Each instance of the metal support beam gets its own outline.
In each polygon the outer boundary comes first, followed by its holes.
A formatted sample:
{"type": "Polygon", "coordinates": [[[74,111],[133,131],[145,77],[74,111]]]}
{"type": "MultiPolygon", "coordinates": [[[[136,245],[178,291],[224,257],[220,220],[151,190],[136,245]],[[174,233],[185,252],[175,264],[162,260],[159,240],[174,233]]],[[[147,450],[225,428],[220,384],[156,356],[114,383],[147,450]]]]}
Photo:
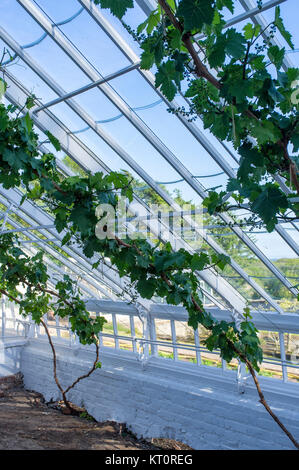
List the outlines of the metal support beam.
{"type": "MultiPolygon", "coordinates": [[[[107,276],[108,268],[106,273],[91,269],[92,261],[86,262],[83,256],[76,252],[76,251],[65,246],[64,251],[70,258],[63,256],[55,249],[61,247],[61,240],[62,236],[53,230],[51,233],[58,235],[52,245],[44,244],[43,249],[52,256],[57,259],[63,264],[71,270],[81,276],[90,284],[95,288],[107,295],[109,295],[106,291],[102,290],[101,285],[105,285],[116,294],[120,294],[120,289],[118,289],[118,283],[115,277],[111,279],[107,276]],[[77,269],[79,265],[81,269],[77,269]]],[[[26,200],[18,212],[18,216],[26,223],[32,223],[32,220],[41,220],[51,217],[41,209],[33,205],[33,203],[26,200]]],[[[15,201],[20,201],[21,192],[15,190],[4,190],[0,186],[0,194],[8,201],[14,200],[15,201]]],[[[27,237],[38,241],[40,239],[29,233],[27,237]]],[[[11,225],[17,227],[18,225],[12,220],[10,220],[11,225]]]]}
{"type": "Polygon", "coordinates": [[[55,228],[55,226],[53,223],[52,225],[44,226],[42,226],[38,225],[25,228],[6,230],[1,233],[5,234],[10,233],[27,232],[33,230],[42,230],[51,228],[55,228]]]}
{"type": "MultiPolygon", "coordinates": [[[[278,315],[272,311],[268,311],[262,312],[254,309],[251,313],[253,322],[258,329],[267,331],[290,332],[295,334],[299,334],[299,318],[297,314],[293,313],[287,313],[283,315],[278,315]]],[[[117,313],[121,315],[132,315],[137,316],[137,308],[132,304],[127,304],[122,301],[114,301],[102,299],[86,299],[86,307],[92,311],[106,313],[117,313]]],[[[174,319],[178,321],[187,322],[189,316],[187,311],[184,307],[169,305],[162,303],[152,303],[149,310],[149,315],[153,318],[168,320],[174,319]]],[[[220,321],[231,321],[231,316],[232,312],[230,310],[211,307],[205,309],[215,318],[220,321]]]]}
{"type": "MultiPolygon", "coordinates": [[[[259,25],[261,26],[261,30],[264,31],[263,36],[264,38],[268,38],[268,34],[265,30],[268,24],[264,17],[260,12],[259,14],[252,16],[251,17],[252,20],[254,24],[259,25]]],[[[255,2],[251,0],[239,0],[245,11],[249,13],[255,6],[255,2]]],[[[294,66],[292,62],[289,58],[290,57],[285,56],[283,61],[283,65],[282,65],[285,71],[289,68],[293,67],[294,66]]],[[[282,47],[280,43],[276,37],[275,37],[271,39],[271,40],[274,45],[276,45],[281,48],[282,47]]]]}
{"type": "Polygon", "coordinates": [[[144,12],[148,17],[152,11],[157,8],[157,2],[154,0],[136,0],[136,2],[144,12]]]}
{"type": "Polygon", "coordinates": [[[98,86],[108,82],[123,75],[132,71],[139,67],[140,63],[136,63],[124,68],[105,77],[89,84],[82,87],[74,91],[68,93],[45,104],[36,108],[31,112],[36,113],[67,100],[81,94],[94,88],[98,86]]]}
{"type": "MultiPolygon", "coordinates": [[[[250,18],[252,19],[255,15],[261,14],[261,13],[277,6],[283,3],[288,0],[271,0],[261,6],[261,8],[255,7],[250,9],[245,12],[238,15],[238,16],[234,17],[227,21],[223,28],[224,29],[228,28],[234,25],[246,20],[250,18]]],[[[200,35],[196,35],[194,38],[198,40],[203,38],[205,36],[202,34],[200,35]]]]}
{"type": "Polygon", "coordinates": [[[246,19],[254,17],[256,15],[275,7],[288,0],[270,0],[262,5],[261,8],[256,7],[249,10],[237,16],[226,22],[224,28],[227,28],[232,26],[238,23],[246,20],[246,19]]]}
{"type": "MultiPolygon", "coordinates": [[[[70,271],[75,275],[84,279],[88,284],[93,286],[97,290],[107,297],[107,296],[113,299],[116,299],[116,296],[114,296],[104,289],[89,276],[89,273],[85,272],[78,267],[78,263],[74,264],[70,262],[53,248],[53,246],[51,245],[44,244],[43,249],[46,256],[49,255],[55,258],[59,261],[70,271]]],[[[61,267],[56,265],[47,257],[46,263],[54,270],[63,275],[65,274],[61,267]]],[[[22,226],[13,219],[8,218],[8,223],[14,227],[18,231],[22,231],[22,226]]],[[[30,233],[26,236],[33,241],[39,241],[38,237],[30,233]]],[[[36,255],[37,249],[30,247],[29,251],[36,255]]],[[[94,297],[94,293],[88,289],[87,292],[94,297]]],[[[20,217],[26,222],[23,215],[20,213],[20,217]]],[[[86,290],[86,287],[81,286],[82,289],[86,290]]]]}
{"type": "Polygon", "coordinates": [[[4,216],[2,224],[0,231],[0,233],[5,233],[4,230],[5,232],[5,228],[9,215],[9,214],[12,209],[13,205],[12,202],[4,213],[3,216],[4,216]]]}

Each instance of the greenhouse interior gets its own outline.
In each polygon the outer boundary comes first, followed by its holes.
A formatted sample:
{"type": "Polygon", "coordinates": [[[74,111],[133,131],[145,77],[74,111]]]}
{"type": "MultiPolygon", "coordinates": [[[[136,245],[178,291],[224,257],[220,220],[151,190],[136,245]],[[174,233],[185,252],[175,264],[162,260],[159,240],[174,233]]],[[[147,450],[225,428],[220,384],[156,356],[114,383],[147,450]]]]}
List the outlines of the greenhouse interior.
{"type": "Polygon", "coordinates": [[[0,0],[0,215],[0,430],[0,449],[178,450],[182,453],[203,450],[299,450],[299,59],[298,0],[33,0],[0,0]],[[82,430],[81,439],[67,428],[82,430]]]}

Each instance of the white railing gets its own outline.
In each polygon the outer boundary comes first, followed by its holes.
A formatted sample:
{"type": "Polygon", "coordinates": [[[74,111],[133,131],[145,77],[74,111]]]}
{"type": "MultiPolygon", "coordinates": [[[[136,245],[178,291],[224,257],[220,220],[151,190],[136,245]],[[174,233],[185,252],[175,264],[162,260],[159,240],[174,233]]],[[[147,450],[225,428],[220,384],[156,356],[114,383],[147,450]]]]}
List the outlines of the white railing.
{"type": "MultiPolygon", "coordinates": [[[[155,358],[163,360],[167,358],[175,364],[193,363],[195,368],[199,366],[217,367],[223,370],[235,368],[240,380],[240,371],[237,361],[228,364],[220,358],[218,351],[209,352],[202,343],[202,331],[194,330],[187,325],[188,319],[188,314],[184,308],[171,306],[164,304],[152,304],[149,311],[120,301],[102,300],[86,300],[86,306],[92,315],[104,315],[107,321],[99,337],[101,348],[112,348],[119,353],[123,350],[130,352],[140,361],[144,364],[155,358]]],[[[262,344],[264,348],[264,359],[261,369],[261,374],[281,379],[285,382],[290,381],[299,383],[299,315],[295,314],[280,315],[272,312],[252,311],[254,325],[260,330],[262,344]],[[284,345],[282,349],[280,337],[284,338],[284,345]]],[[[1,331],[1,336],[18,336],[45,338],[45,331],[29,319],[25,319],[19,315],[17,306],[7,300],[2,300],[1,331]]],[[[46,320],[54,341],[63,341],[72,346],[80,347],[78,339],[72,332],[68,323],[62,323],[57,316],[46,320]]],[[[232,321],[232,313],[228,310],[221,310],[217,308],[209,308],[210,313],[218,320],[232,321]]]]}

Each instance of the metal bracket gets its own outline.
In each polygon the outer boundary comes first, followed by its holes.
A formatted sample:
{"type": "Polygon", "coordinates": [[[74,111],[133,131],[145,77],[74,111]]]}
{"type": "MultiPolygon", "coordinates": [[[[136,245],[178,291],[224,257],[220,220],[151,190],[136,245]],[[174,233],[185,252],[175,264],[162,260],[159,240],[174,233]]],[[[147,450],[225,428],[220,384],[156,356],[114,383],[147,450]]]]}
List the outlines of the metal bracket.
{"type": "MultiPolygon", "coordinates": [[[[246,373],[246,367],[244,363],[240,360],[238,360],[237,379],[238,394],[243,394],[245,393],[245,389],[246,381],[250,376],[246,373]]],[[[238,312],[234,309],[232,309],[232,313],[231,314],[232,318],[235,323],[238,330],[240,330],[240,326],[242,322],[243,320],[244,322],[244,316],[239,312],[238,312]]]]}

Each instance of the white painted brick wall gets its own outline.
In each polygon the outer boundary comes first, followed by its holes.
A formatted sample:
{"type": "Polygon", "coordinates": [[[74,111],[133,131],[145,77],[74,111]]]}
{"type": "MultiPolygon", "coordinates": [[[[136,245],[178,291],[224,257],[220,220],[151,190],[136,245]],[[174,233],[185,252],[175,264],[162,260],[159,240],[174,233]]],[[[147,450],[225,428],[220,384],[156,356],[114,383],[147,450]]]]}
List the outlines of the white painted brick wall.
{"type": "MultiPolygon", "coordinates": [[[[258,401],[258,397],[254,387],[249,384],[244,395],[238,395],[234,372],[195,366],[187,364],[176,366],[169,360],[155,360],[143,368],[132,353],[122,352],[120,356],[105,349],[101,354],[102,369],[98,369],[88,378],[79,383],[68,395],[69,399],[78,405],[84,407],[97,421],[110,420],[126,423],[129,428],[141,438],[162,437],[180,440],[196,449],[294,449],[288,439],[258,401]]],[[[26,388],[42,393],[47,401],[61,399],[60,395],[53,378],[53,367],[51,351],[47,343],[41,340],[31,340],[24,349],[22,355],[21,367],[26,388]]],[[[261,378],[266,399],[297,439],[299,439],[299,386],[295,384],[280,384],[275,379],[261,378]]],[[[80,375],[86,373],[94,359],[94,354],[88,347],[75,351],[63,345],[57,347],[58,363],[58,376],[65,387],[80,375]]]]}

